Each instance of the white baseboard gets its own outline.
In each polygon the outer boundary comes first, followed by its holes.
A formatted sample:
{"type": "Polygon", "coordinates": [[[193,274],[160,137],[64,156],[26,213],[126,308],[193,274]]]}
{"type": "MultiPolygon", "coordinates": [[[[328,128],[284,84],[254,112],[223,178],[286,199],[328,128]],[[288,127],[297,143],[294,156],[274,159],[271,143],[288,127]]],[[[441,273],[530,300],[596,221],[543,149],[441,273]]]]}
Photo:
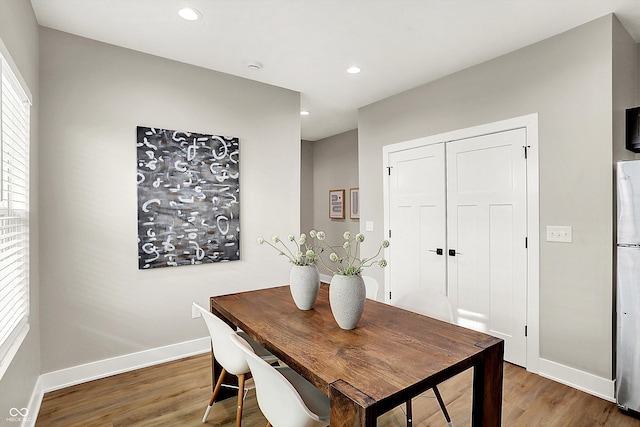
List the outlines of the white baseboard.
{"type": "Polygon", "coordinates": [[[328,283],[330,283],[332,276],[324,274],[320,274],[320,278],[321,282],[328,283]]]}
{"type": "Polygon", "coordinates": [[[206,337],[189,341],[97,361],[47,373],[40,375],[33,390],[29,405],[30,410],[29,415],[23,419],[22,427],[34,427],[41,405],[44,393],[117,374],[163,363],[211,351],[210,338],[206,337]]]}
{"type": "Polygon", "coordinates": [[[609,401],[615,402],[614,387],[614,380],[603,378],[583,371],[541,358],[539,361],[539,369],[538,374],[544,377],[569,386],[609,401]]]}
{"type": "Polygon", "coordinates": [[[40,376],[42,390],[46,393],[55,390],[121,373],[130,371],[210,351],[210,337],[198,339],[147,350],[89,363],[47,373],[40,376]]]}

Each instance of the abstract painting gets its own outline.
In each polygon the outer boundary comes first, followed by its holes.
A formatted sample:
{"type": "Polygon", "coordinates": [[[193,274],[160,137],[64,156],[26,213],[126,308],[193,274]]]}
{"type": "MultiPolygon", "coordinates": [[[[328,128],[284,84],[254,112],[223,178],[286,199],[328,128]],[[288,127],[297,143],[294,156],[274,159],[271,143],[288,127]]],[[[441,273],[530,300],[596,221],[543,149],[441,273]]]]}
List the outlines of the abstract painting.
{"type": "Polygon", "coordinates": [[[240,260],[239,143],[239,138],[138,126],[137,131],[138,242],[139,269],[144,269],[240,260]]]}

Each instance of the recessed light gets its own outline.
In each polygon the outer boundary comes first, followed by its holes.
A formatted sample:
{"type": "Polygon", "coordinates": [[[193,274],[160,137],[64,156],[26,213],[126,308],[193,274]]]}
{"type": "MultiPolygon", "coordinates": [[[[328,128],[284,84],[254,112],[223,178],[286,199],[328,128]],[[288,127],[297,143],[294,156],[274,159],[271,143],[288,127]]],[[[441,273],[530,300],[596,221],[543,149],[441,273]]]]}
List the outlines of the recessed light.
{"type": "Polygon", "coordinates": [[[349,73],[352,74],[356,74],[360,72],[362,70],[359,67],[353,66],[347,69],[348,74],[349,73]]]}
{"type": "Polygon", "coordinates": [[[183,8],[178,11],[178,13],[182,18],[186,20],[193,21],[200,19],[202,15],[201,14],[198,10],[192,8],[186,7],[188,8],[183,8]]]}
{"type": "Polygon", "coordinates": [[[303,110],[300,113],[301,116],[307,116],[311,113],[309,111],[303,110]]]}

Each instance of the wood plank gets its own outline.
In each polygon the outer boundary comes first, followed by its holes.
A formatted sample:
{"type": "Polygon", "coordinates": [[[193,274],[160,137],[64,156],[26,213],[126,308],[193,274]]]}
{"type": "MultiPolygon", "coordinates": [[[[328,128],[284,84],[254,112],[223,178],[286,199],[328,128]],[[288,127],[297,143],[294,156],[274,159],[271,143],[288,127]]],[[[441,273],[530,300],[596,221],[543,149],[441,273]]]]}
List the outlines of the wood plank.
{"type": "MultiPolygon", "coordinates": [[[[176,426],[193,427],[202,426],[201,419],[210,396],[211,386],[211,361],[209,353],[114,376],[47,393],[43,401],[37,419],[36,427],[137,426],[176,426]]],[[[629,416],[618,410],[615,404],[531,373],[517,366],[504,363],[503,412],[502,422],[504,426],[526,427],[543,425],[549,427],[595,426],[640,427],[640,420],[629,416]]],[[[439,388],[455,425],[461,427],[471,425],[472,383],[473,371],[468,370],[441,384],[439,388]]],[[[432,392],[427,392],[413,400],[414,426],[419,427],[447,425],[432,392]]],[[[215,404],[206,426],[235,427],[236,400],[231,398],[215,404]]],[[[266,421],[256,404],[254,391],[248,393],[244,406],[243,427],[265,427],[266,421]]],[[[402,405],[378,418],[378,427],[400,427],[406,424],[402,405]]]]}

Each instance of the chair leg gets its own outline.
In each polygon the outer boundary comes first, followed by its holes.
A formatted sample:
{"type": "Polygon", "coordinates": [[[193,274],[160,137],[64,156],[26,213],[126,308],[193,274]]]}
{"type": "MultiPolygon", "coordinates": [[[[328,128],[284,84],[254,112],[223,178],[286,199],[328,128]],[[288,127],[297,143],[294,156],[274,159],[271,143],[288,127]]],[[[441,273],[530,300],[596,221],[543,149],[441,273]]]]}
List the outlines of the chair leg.
{"type": "Polygon", "coordinates": [[[237,404],[236,427],[241,427],[242,417],[242,413],[244,396],[245,374],[239,374],[238,377],[238,397],[237,404]]]}
{"type": "Polygon", "coordinates": [[[206,420],[215,402],[215,400],[220,390],[223,381],[226,374],[226,370],[222,369],[215,387],[211,398],[202,420],[202,423],[206,423],[206,420]]]}
{"type": "Polygon", "coordinates": [[[411,399],[410,399],[406,401],[406,411],[407,427],[412,427],[412,403],[411,399]]]}
{"type": "Polygon", "coordinates": [[[447,422],[449,427],[453,427],[453,423],[452,422],[440,393],[436,385],[432,388],[437,399],[444,416],[447,422]]]}
{"type": "Polygon", "coordinates": [[[267,424],[266,427],[272,427],[271,423],[268,421],[267,420],[267,424]]]}

